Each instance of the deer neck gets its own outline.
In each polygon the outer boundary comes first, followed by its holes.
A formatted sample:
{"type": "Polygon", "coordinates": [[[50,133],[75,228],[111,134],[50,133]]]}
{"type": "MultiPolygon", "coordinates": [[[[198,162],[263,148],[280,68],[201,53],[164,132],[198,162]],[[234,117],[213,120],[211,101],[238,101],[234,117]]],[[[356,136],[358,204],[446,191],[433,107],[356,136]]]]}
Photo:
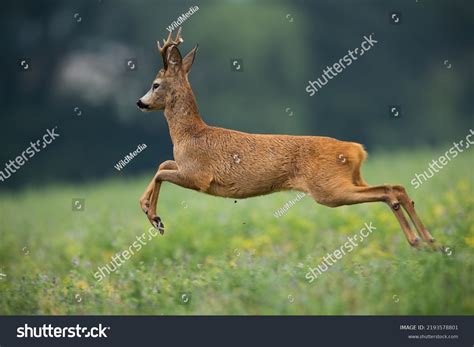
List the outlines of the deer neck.
{"type": "Polygon", "coordinates": [[[188,85],[186,88],[177,90],[171,90],[166,99],[166,105],[164,114],[168,124],[172,141],[175,144],[189,137],[193,137],[205,127],[206,125],[200,116],[196,101],[193,93],[190,87],[188,85]]]}

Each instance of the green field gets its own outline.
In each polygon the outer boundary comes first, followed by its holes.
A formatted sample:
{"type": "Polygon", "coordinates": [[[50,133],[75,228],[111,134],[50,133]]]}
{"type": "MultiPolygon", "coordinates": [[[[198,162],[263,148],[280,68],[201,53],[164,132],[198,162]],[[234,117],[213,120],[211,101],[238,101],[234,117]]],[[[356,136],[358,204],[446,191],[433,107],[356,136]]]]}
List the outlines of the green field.
{"type": "MultiPolygon", "coordinates": [[[[296,196],[296,191],[237,201],[213,197],[164,183],[157,209],[166,227],[166,232],[149,241],[115,272],[99,283],[93,276],[98,266],[104,266],[115,253],[128,249],[137,236],[147,232],[149,224],[137,201],[154,173],[151,168],[148,177],[115,179],[86,185],[62,185],[39,187],[14,193],[0,193],[0,273],[7,275],[0,277],[0,314],[180,314],[311,314],[315,315],[388,314],[474,314],[474,201],[473,150],[462,153],[431,179],[416,190],[409,184],[415,173],[425,170],[429,162],[445,152],[442,148],[436,151],[371,155],[362,171],[369,184],[396,183],[405,185],[416,204],[418,212],[433,235],[444,245],[450,247],[448,252],[419,251],[410,247],[389,208],[381,203],[348,206],[332,209],[319,205],[306,196],[279,219],[273,213],[296,196]],[[334,251],[362,228],[365,222],[372,222],[377,229],[362,243],[311,284],[304,278],[309,266],[315,267],[326,253],[334,251]],[[72,198],[85,198],[85,211],[72,211],[72,198]]],[[[124,177],[128,170],[124,169],[118,176],[124,177]]]]}

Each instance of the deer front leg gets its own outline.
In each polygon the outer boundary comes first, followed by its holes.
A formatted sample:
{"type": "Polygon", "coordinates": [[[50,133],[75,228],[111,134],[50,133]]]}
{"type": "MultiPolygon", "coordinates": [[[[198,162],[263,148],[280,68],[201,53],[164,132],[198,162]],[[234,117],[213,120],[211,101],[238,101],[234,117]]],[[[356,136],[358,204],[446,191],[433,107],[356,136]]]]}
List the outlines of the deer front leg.
{"type": "Polygon", "coordinates": [[[200,181],[192,178],[185,175],[177,169],[164,169],[158,171],[154,178],[155,186],[151,194],[150,203],[150,208],[147,213],[147,216],[151,224],[162,234],[164,233],[164,225],[161,220],[161,219],[156,213],[156,209],[159,192],[162,182],[170,182],[185,188],[201,191],[205,191],[209,184],[205,179],[205,175],[200,174],[200,181]]]}
{"type": "Polygon", "coordinates": [[[159,167],[154,177],[148,185],[141,198],[140,199],[140,205],[144,213],[147,214],[148,211],[150,207],[150,198],[154,189],[156,188],[156,177],[157,173],[161,170],[167,169],[171,169],[174,170],[178,168],[176,162],[171,160],[167,160],[159,165],[159,167]]]}

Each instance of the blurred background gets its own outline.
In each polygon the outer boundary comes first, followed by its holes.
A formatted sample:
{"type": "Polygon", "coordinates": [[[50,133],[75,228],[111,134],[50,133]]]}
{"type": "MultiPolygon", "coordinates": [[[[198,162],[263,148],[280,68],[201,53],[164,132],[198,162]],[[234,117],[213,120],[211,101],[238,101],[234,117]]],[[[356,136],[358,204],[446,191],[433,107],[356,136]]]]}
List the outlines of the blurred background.
{"type": "Polygon", "coordinates": [[[446,145],[463,138],[473,126],[474,3],[469,0],[425,1],[326,0],[310,1],[160,1],[83,0],[71,2],[50,0],[38,1],[1,1],[0,27],[2,68],[0,90],[0,166],[16,157],[49,129],[57,126],[60,137],[6,181],[0,183],[0,189],[13,189],[53,182],[81,182],[123,175],[135,175],[145,171],[152,175],[159,163],[172,157],[171,142],[162,112],[141,113],[135,105],[136,100],[146,92],[162,63],[156,48],[156,40],[167,36],[167,27],[193,5],[200,9],[182,24],[184,41],[180,48],[183,56],[198,43],[200,47],[190,77],[202,116],[208,124],[249,132],[331,136],[365,144],[369,151],[390,151],[446,145]],[[305,91],[308,81],[320,77],[325,67],[333,64],[363,41],[363,36],[371,34],[379,42],[312,97],[305,91]],[[144,142],[149,147],[121,171],[115,170],[113,165],[144,142]],[[401,111],[398,118],[390,117],[389,105],[398,105],[401,111]],[[232,70],[231,59],[242,59],[241,71],[232,70]],[[396,11],[401,19],[398,24],[391,23],[390,13],[396,11]]]}

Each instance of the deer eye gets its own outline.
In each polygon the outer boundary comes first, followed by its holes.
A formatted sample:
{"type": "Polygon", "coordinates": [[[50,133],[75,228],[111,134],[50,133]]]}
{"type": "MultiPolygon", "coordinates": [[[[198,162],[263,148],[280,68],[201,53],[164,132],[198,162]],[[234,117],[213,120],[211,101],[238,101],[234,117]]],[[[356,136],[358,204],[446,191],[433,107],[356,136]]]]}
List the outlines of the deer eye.
{"type": "Polygon", "coordinates": [[[153,90],[157,89],[160,85],[159,83],[154,83],[152,87],[153,87],[153,90]]]}

